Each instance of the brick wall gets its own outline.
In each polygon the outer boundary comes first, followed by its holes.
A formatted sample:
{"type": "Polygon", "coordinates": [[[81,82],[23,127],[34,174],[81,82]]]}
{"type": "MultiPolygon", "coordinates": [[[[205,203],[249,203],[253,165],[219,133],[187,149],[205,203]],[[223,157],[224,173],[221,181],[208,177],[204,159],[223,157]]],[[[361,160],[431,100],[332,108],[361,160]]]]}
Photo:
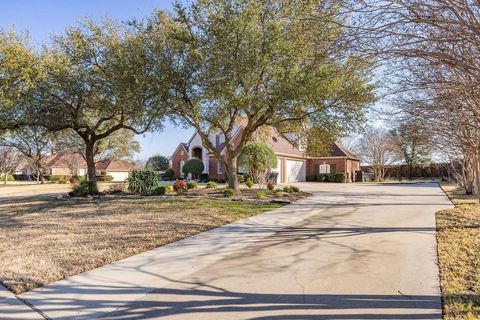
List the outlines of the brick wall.
{"type": "Polygon", "coordinates": [[[330,166],[331,173],[337,173],[342,172],[347,174],[347,181],[350,182],[355,178],[355,171],[358,171],[360,167],[359,161],[350,159],[342,158],[323,158],[321,159],[308,159],[307,162],[306,174],[309,175],[319,173],[319,166],[322,164],[329,164],[330,166]]]}
{"type": "Polygon", "coordinates": [[[175,174],[175,178],[179,178],[179,177],[184,175],[180,171],[180,165],[181,161],[187,161],[189,158],[188,151],[187,153],[183,147],[179,147],[176,151],[172,158],[172,169],[174,170],[175,174]]]}

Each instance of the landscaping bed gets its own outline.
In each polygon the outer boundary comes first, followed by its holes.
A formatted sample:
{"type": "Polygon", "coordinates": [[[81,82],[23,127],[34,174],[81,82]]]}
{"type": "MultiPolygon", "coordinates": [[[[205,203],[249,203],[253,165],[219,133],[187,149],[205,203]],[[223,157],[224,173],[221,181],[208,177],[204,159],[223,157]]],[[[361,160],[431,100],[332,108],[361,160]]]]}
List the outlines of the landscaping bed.
{"type": "Polygon", "coordinates": [[[190,198],[185,196],[167,196],[163,197],[132,197],[123,199],[115,197],[106,197],[59,201],[53,199],[33,198],[21,202],[7,201],[0,204],[0,282],[15,293],[21,293],[44,285],[178,240],[228,223],[280,207],[280,204],[248,201],[232,201],[228,198],[211,199],[207,197],[190,198]]]}
{"type": "MultiPolygon", "coordinates": [[[[92,198],[133,198],[156,197],[200,198],[217,199],[237,201],[271,202],[278,203],[290,203],[302,199],[311,195],[310,193],[302,192],[298,187],[290,186],[263,188],[256,186],[248,187],[242,184],[240,189],[237,193],[223,185],[213,184],[199,184],[191,181],[184,184],[186,185],[175,191],[175,185],[159,185],[144,192],[132,192],[128,187],[128,183],[116,183],[104,188],[102,192],[92,198]]],[[[79,200],[83,197],[60,195],[57,200],[68,200],[70,199],[79,200]]]]}
{"type": "Polygon", "coordinates": [[[446,319],[480,319],[480,204],[475,196],[467,195],[459,188],[450,184],[442,184],[442,187],[454,204],[454,208],[440,211],[436,213],[438,254],[444,317],[446,319]]]}

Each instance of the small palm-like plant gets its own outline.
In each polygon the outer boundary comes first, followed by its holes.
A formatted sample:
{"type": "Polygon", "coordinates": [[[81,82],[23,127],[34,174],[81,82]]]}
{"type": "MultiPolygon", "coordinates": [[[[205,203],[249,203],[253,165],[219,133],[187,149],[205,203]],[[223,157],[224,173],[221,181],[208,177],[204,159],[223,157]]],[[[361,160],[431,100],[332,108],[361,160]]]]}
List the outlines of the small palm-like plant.
{"type": "Polygon", "coordinates": [[[128,180],[128,190],[135,194],[145,195],[149,195],[153,194],[155,190],[160,186],[160,181],[156,172],[148,169],[142,169],[138,170],[131,170],[128,180]]]}

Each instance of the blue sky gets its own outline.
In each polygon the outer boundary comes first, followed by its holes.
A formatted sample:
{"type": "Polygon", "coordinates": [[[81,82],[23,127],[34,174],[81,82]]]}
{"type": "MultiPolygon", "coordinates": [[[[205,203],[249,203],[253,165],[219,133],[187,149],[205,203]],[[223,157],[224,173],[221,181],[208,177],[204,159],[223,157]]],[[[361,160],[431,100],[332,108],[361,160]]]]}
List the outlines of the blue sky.
{"type": "MultiPolygon", "coordinates": [[[[47,42],[52,33],[62,33],[66,27],[77,23],[78,19],[86,17],[96,19],[107,16],[121,20],[129,20],[133,18],[140,18],[148,16],[154,8],[170,10],[172,1],[167,0],[43,0],[0,0],[0,28],[4,30],[13,27],[18,31],[28,31],[33,43],[37,45],[47,42]]],[[[143,150],[137,155],[137,159],[145,159],[154,154],[171,155],[179,142],[187,141],[194,132],[190,129],[178,128],[166,123],[165,129],[158,133],[150,133],[138,137],[143,150]]]]}

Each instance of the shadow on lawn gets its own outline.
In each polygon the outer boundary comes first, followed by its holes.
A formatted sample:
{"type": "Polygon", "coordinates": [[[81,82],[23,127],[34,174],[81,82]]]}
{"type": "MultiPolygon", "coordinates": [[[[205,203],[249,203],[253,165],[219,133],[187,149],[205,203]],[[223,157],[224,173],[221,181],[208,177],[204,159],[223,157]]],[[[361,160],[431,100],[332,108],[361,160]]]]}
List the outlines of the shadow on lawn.
{"type": "MultiPolygon", "coordinates": [[[[231,272],[246,272],[263,277],[265,273],[290,270],[289,268],[300,267],[301,262],[312,258],[310,249],[327,244],[340,247],[353,260],[365,258],[374,253],[369,248],[355,246],[355,237],[347,243],[336,240],[341,238],[388,233],[434,233],[435,227],[398,227],[342,225],[341,220],[362,208],[371,206],[412,205],[408,202],[379,200],[372,203],[362,203],[360,198],[378,198],[377,193],[357,194],[332,192],[328,195],[345,198],[342,203],[327,199],[306,200],[279,209],[284,216],[289,216],[294,208],[298,214],[329,207],[333,210],[328,216],[316,214],[292,226],[285,226],[281,218],[269,220],[268,227],[264,224],[228,225],[212,233],[203,233],[200,239],[193,237],[172,244],[180,252],[179,248],[187,249],[189,253],[170,257],[176,259],[160,261],[154,253],[141,265],[117,264],[115,268],[134,273],[136,278],[140,278],[149,286],[140,286],[125,279],[110,280],[106,285],[72,285],[53,284],[26,294],[25,298],[48,315],[56,315],[60,311],[71,311],[61,319],[89,318],[126,319],[145,319],[160,318],[175,314],[179,319],[218,318],[279,319],[287,320],[307,319],[441,319],[441,301],[439,295],[338,294],[278,293],[240,292],[210,285],[217,279],[229,276],[224,274],[209,274],[207,265],[202,267],[211,278],[206,281],[190,282],[180,281],[181,277],[175,273],[170,279],[163,273],[170,260],[190,266],[205,256],[220,255],[222,261],[232,261],[247,256],[252,258],[238,262],[231,272]],[[289,256],[274,263],[261,251],[278,248],[276,246],[288,246],[292,251],[287,251],[289,256]],[[212,245],[208,252],[191,250],[206,244],[212,245]],[[234,246],[236,241],[246,244],[244,250],[234,246]],[[299,242],[309,242],[299,248],[299,242]]],[[[432,204],[419,203],[413,205],[440,205],[432,200],[432,204]]],[[[331,265],[346,263],[332,259],[331,265]]],[[[9,319],[7,314],[1,319],[9,319]]]]}

